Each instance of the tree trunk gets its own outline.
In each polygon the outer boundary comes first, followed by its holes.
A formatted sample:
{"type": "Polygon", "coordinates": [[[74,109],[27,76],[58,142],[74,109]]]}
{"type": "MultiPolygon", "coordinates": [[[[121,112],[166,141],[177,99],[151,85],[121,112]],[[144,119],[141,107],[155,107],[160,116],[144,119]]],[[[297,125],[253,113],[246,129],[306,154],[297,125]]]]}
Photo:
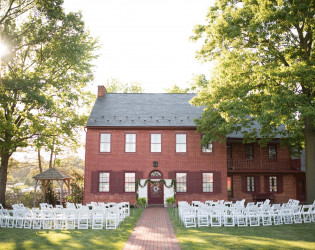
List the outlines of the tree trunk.
{"type": "Polygon", "coordinates": [[[51,149],[50,158],[49,165],[49,169],[52,168],[53,158],[54,149],[53,148],[51,149]]]}
{"type": "Polygon", "coordinates": [[[38,149],[38,164],[40,173],[42,173],[42,169],[41,158],[40,149],[38,149]]]}
{"type": "Polygon", "coordinates": [[[1,203],[4,207],[5,205],[5,196],[6,190],[7,176],[7,172],[9,159],[11,155],[4,153],[3,153],[0,155],[1,159],[0,176],[0,205],[1,203]]]}
{"type": "Polygon", "coordinates": [[[306,176],[306,183],[307,203],[309,204],[314,202],[315,198],[315,129],[311,121],[311,119],[307,118],[305,120],[305,128],[304,132],[305,138],[305,154],[306,176]]]}

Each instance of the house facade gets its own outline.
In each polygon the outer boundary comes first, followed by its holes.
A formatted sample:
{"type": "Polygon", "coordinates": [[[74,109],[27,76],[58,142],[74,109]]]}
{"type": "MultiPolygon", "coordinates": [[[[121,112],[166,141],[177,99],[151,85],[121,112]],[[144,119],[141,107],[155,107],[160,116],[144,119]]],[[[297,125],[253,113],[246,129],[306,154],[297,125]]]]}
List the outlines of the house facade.
{"type": "Polygon", "coordinates": [[[277,139],[266,147],[262,148],[258,144],[244,145],[239,137],[234,135],[228,136],[225,143],[213,142],[201,147],[202,134],[196,132],[195,119],[200,117],[203,109],[190,105],[189,101],[195,94],[107,94],[104,86],[98,86],[98,96],[86,126],[86,144],[84,202],[98,201],[111,202],[128,201],[133,205],[136,201],[136,197],[145,198],[149,204],[165,204],[166,198],[176,196],[176,201],[211,200],[235,200],[245,198],[249,201],[270,197],[276,202],[287,201],[288,198],[298,198],[298,190],[299,180],[304,178],[300,168],[301,164],[300,159],[291,159],[288,150],[279,146],[277,139]]]}

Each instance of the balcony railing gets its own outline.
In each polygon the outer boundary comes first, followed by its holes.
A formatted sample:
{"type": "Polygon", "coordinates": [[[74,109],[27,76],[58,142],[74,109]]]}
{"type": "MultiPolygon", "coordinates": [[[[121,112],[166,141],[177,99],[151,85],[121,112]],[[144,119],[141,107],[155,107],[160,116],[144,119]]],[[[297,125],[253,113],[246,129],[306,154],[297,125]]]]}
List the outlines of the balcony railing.
{"type": "Polygon", "coordinates": [[[229,159],[228,158],[227,163],[228,170],[297,170],[299,171],[301,167],[300,159],[272,160],[264,160],[248,159],[244,160],[236,159],[229,159]]]}

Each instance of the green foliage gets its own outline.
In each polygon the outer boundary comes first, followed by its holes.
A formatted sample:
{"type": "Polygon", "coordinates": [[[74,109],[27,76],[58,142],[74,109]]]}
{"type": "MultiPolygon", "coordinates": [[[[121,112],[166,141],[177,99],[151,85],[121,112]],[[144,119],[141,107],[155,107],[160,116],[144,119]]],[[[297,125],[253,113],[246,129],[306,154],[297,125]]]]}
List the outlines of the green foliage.
{"type": "Polygon", "coordinates": [[[168,88],[164,90],[168,93],[174,93],[179,94],[188,93],[190,92],[190,88],[182,88],[178,87],[180,86],[174,85],[170,88],[168,88]]]}
{"type": "Polygon", "coordinates": [[[115,78],[110,78],[112,79],[108,79],[105,86],[108,93],[143,93],[143,88],[141,87],[141,83],[138,82],[122,83],[119,79],[115,78]]]}
{"type": "Polygon", "coordinates": [[[169,205],[175,204],[176,200],[175,202],[175,197],[170,197],[166,199],[166,203],[169,205]]]}
{"type": "Polygon", "coordinates": [[[193,40],[202,39],[203,45],[197,56],[200,60],[209,61],[215,61],[216,65],[207,85],[200,82],[196,84],[199,88],[198,95],[192,102],[194,105],[205,106],[202,118],[196,121],[199,131],[205,134],[204,144],[211,140],[224,139],[226,135],[235,132],[242,134],[246,143],[258,140],[263,145],[267,144],[271,139],[282,137],[282,143],[290,147],[291,152],[298,152],[305,147],[306,153],[307,198],[309,203],[315,199],[315,157],[314,153],[315,127],[315,57],[314,53],[315,15],[314,1],[310,0],[284,1],[245,1],[217,0],[209,10],[207,17],[208,24],[196,26],[193,40]]]}
{"type": "Polygon", "coordinates": [[[194,105],[205,105],[206,109],[201,120],[196,121],[200,130],[207,133],[207,140],[211,139],[215,140],[235,131],[243,133],[245,142],[254,141],[258,138],[262,138],[261,143],[265,144],[280,133],[285,138],[283,142],[293,148],[299,149],[303,148],[303,139],[304,119],[310,116],[315,125],[315,109],[314,102],[315,92],[314,79],[315,69],[312,38],[314,31],[314,7],[311,1],[279,2],[267,2],[263,0],[254,2],[247,1],[241,2],[218,0],[208,13],[209,24],[196,26],[194,39],[205,39],[203,46],[197,56],[205,61],[216,60],[216,66],[207,85],[199,83],[200,91],[193,101],[194,105]],[[251,130],[252,125],[259,123],[261,130],[251,130]],[[279,131],[281,125],[285,125],[285,130],[279,131]]]}
{"type": "Polygon", "coordinates": [[[52,205],[55,206],[55,205],[60,203],[59,199],[59,197],[55,192],[53,188],[53,183],[50,181],[47,185],[45,189],[45,200],[44,202],[52,205]],[[59,200],[59,203],[56,202],[58,202],[59,200]]]}
{"type": "Polygon", "coordinates": [[[142,207],[143,208],[145,208],[147,204],[147,202],[146,198],[137,198],[136,200],[136,204],[142,207]]]}
{"type": "Polygon", "coordinates": [[[5,189],[8,160],[17,149],[31,145],[35,146],[39,149],[45,146],[50,151],[57,153],[61,151],[63,146],[77,147],[78,143],[77,129],[85,125],[87,118],[86,112],[92,100],[92,95],[87,89],[88,84],[93,78],[91,61],[97,57],[94,52],[98,46],[96,40],[92,38],[84,26],[81,13],[64,13],[62,6],[63,1],[58,0],[18,1],[0,1],[0,30],[1,38],[8,46],[8,52],[2,59],[0,89],[0,156],[1,160],[0,177],[0,202],[5,203],[5,189]]]}
{"type": "Polygon", "coordinates": [[[77,203],[75,204],[81,203],[82,205],[83,201],[84,183],[84,175],[77,172],[73,172],[71,175],[72,179],[70,185],[71,190],[71,194],[67,196],[67,198],[68,202],[77,203]]]}

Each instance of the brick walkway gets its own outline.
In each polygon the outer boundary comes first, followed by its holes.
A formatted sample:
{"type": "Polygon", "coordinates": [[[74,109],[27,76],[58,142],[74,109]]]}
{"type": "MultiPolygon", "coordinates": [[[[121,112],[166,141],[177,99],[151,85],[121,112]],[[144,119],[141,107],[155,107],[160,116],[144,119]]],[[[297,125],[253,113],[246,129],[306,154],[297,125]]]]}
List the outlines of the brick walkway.
{"type": "Polygon", "coordinates": [[[150,207],[145,209],[142,215],[124,247],[124,250],[143,250],[141,249],[150,250],[162,249],[175,250],[179,250],[180,248],[172,225],[168,214],[166,208],[158,207],[150,207]]]}

